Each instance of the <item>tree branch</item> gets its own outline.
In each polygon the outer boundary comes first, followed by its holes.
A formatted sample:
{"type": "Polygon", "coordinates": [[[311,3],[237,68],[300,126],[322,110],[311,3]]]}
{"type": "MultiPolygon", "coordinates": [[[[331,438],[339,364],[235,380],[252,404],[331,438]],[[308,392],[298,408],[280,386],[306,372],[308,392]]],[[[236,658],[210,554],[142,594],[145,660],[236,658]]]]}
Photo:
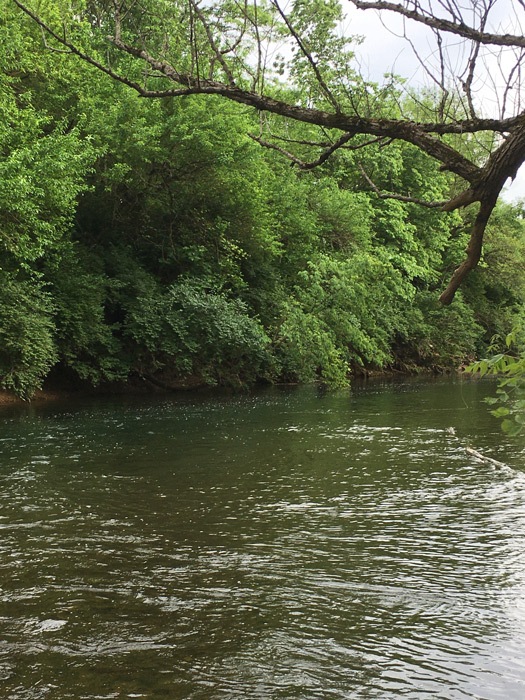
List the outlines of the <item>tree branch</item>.
{"type": "Polygon", "coordinates": [[[406,203],[413,203],[424,207],[433,209],[442,208],[446,204],[446,200],[430,202],[423,200],[419,198],[381,191],[370,178],[361,163],[359,164],[359,168],[362,175],[376,195],[381,199],[392,199],[406,203]]]}
{"type": "MultiPolygon", "coordinates": [[[[356,135],[352,134],[345,134],[338,139],[333,143],[329,145],[324,145],[325,149],[317,159],[313,161],[304,161],[300,159],[295,155],[289,151],[271,142],[269,142],[253,134],[248,134],[252,139],[264,147],[277,151],[286,157],[298,166],[302,170],[309,170],[314,169],[328,160],[333,153],[337,150],[344,148],[348,150],[357,150],[373,143],[378,143],[383,138],[376,138],[362,144],[357,144],[350,146],[345,145],[356,135]]],[[[317,144],[307,143],[311,145],[323,146],[323,144],[317,144]]]]}
{"type": "Polygon", "coordinates": [[[455,22],[443,18],[439,18],[429,14],[425,14],[417,2],[418,10],[412,10],[403,5],[381,0],[374,1],[356,0],[350,0],[356,8],[364,10],[370,9],[390,11],[434,29],[454,34],[481,44],[502,46],[525,47],[525,37],[511,34],[498,34],[476,29],[465,24],[458,15],[455,22]]]}
{"type": "Polygon", "coordinates": [[[284,156],[293,163],[297,165],[301,169],[306,169],[306,163],[300,159],[294,154],[287,150],[271,142],[265,140],[260,137],[250,133],[249,132],[248,136],[260,145],[264,147],[277,152],[284,156]]]}
{"type": "Polygon", "coordinates": [[[440,302],[444,305],[448,305],[453,301],[455,294],[470,271],[476,267],[481,257],[483,239],[487,223],[498,199],[499,192],[482,202],[474,223],[466,253],[466,258],[462,264],[455,270],[449,283],[439,298],[440,302]]]}
{"type": "MultiPolygon", "coordinates": [[[[482,45],[510,46],[516,49],[525,49],[525,37],[508,34],[496,35],[485,30],[493,0],[482,3],[471,1],[471,9],[478,24],[477,28],[469,26],[462,19],[463,6],[456,0],[435,0],[452,19],[442,18],[423,8],[420,0],[405,0],[403,5],[386,0],[350,0],[357,8],[389,11],[427,26],[437,33],[441,74],[434,79],[445,97],[438,109],[438,122],[417,122],[405,119],[363,118],[359,116],[353,100],[352,89],[345,84],[350,104],[346,113],[342,111],[307,47],[275,0],[271,0],[286,28],[311,66],[321,90],[333,111],[329,111],[271,97],[262,92],[261,41],[257,21],[244,9],[244,19],[251,23],[257,40],[257,72],[251,90],[236,84],[232,63],[225,56],[232,47],[223,52],[216,40],[217,30],[208,14],[209,5],[203,10],[198,0],[188,0],[191,14],[202,24],[212,64],[220,64],[224,81],[213,79],[213,72],[206,78],[200,75],[194,27],[190,25],[190,38],[193,63],[188,72],[181,72],[167,60],[155,57],[142,44],[133,45],[124,38],[130,35],[121,29],[120,0],[113,0],[115,34],[107,38],[115,48],[142,63],[146,70],[144,84],[134,80],[82,50],[67,35],[55,30],[20,0],[12,0],[17,7],[29,17],[60,46],[113,79],[131,88],[144,98],[161,98],[200,94],[217,95],[241,104],[295,121],[318,126],[322,129],[339,131],[342,135],[332,143],[320,144],[325,150],[314,160],[306,162],[281,147],[252,136],[259,143],[284,155],[302,169],[310,169],[325,162],[337,149],[355,149],[384,140],[400,140],[415,146],[441,164],[440,169],[455,173],[469,185],[464,191],[447,202],[427,202],[405,195],[381,192],[362,169],[363,176],[377,196],[450,211],[479,201],[480,205],[472,230],[466,259],[457,269],[441,298],[442,303],[450,303],[462,280],[479,262],[485,228],[502,188],[509,177],[514,178],[525,157],[525,111],[506,119],[481,119],[476,116],[472,94],[474,71],[482,45]],[[471,119],[447,119],[445,59],[439,32],[451,33],[474,42],[466,67],[464,88],[471,119]],[[448,135],[463,135],[490,132],[505,137],[482,166],[478,166],[444,138],[448,135]],[[151,77],[165,79],[167,87],[151,89],[151,77]],[[349,143],[358,135],[371,137],[364,143],[349,143]]],[[[522,52],[511,76],[520,75],[522,52]]],[[[505,106],[511,86],[509,77],[503,96],[505,106]]],[[[243,77],[252,75],[248,68],[243,77]]],[[[460,90],[454,97],[461,100],[460,90]]],[[[525,0],[517,0],[523,8],[525,0]]]]}
{"type": "Polygon", "coordinates": [[[235,79],[222,52],[221,52],[216,43],[210,27],[202,11],[195,0],[189,0],[190,3],[195,13],[202,25],[206,34],[209,45],[213,51],[217,60],[222,68],[228,80],[231,87],[235,87],[235,79]]]}
{"type": "Polygon", "coordinates": [[[298,34],[287,16],[281,8],[277,0],[272,0],[272,4],[277,10],[301,51],[308,61],[316,77],[318,83],[326,97],[336,112],[341,112],[340,107],[338,103],[331,92],[322,76],[316,61],[313,58],[310,52],[307,48],[304,42],[298,34]]]}

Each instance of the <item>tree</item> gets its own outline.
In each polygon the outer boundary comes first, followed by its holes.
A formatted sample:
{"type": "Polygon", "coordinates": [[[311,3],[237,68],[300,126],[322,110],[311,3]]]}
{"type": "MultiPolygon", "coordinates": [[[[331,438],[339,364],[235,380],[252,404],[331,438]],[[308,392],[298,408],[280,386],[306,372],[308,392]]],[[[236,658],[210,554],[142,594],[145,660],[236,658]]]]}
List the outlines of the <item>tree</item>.
{"type": "MultiPolygon", "coordinates": [[[[384,146],[397,139],[413,145],[437,161],[439,169],[457,176],[447,200],[420,203],[449,213],[477,202],[465,259],[456,269],[440,300],[449,305],[463,280],[480,260],[485,229],[506,180],[514,178],[525,157],[525,117],[520,98],[525,45],[521,23],[525,18],[525,1],[489,0],[402,0],[399,4],[382,0],[348,0],[349,7],[401,17],[407,24],[405,38],[411,42],[409,23],[426,27],[436,41],[435,66],[412,45],[433,86],[427,95],[411,95],[409,86],[393,93],[362,79],[356,71],[349,39],[337,33],[343,12],[337,0],[294,0],[286,5],[276,0],[202,2],[198,0],[146,0],[145,4],[128,0],[71,2],[66,10],[54,5],[33,7],[19,0],[10,0],[42,28],[52,50],[70,52],[146,98],[175,98],[195,94],[215,94],[260,111],[261,131],[254,139],[289,156],[299,168],[309,169],[327,160],[337,149],[360,149],[372,144],[384,146]],[[274,134],[273,116],[319,127],[323,136],[292,144],[283,132],[274,134]],[[480,89],[494,89],[498,109],[492,114],[485,109],[487,101],[478,95],[480,89]],[[447,40],[461,40],[460,54],[447,40]],[[317,151],[308,159],[303,156],[305,148],[317,151]],[[501,80],[492,68],[501,67],[501,80]],[[504,22],[500,12],[509,10],[504,22]]],[[[382,192],[363,168],[362,183],[380,197],[416,201],[410,192],[382,192]]]]}
{"type": "Polygon", "coordinates": [[[63,97],[51,65],[57,56],[44,52],[38,54],[32,50],[34,45],[15,20],[21,14],[12,6],[10,14],[4,13],[0,25],[0,177],[2,184],[0,191],[0,387],[10,389],[24,398],[30,398],[59,358],[56,340],[56,304],[43,273],[44,262],[59,259],[69,248],[69,235],[73,222],[77,200],[86,189],[85,177],[90,171],[96,154],[90,142],[82,139],[80,123],[74,124],[56,113],[56,107],[63,97]]]}

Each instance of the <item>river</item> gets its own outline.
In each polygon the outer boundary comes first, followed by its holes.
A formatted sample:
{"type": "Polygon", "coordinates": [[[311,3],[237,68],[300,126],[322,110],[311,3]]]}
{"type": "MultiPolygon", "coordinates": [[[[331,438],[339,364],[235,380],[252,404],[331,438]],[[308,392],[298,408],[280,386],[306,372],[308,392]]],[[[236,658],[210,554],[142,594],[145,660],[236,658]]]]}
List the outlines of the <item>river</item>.
{"type": "Polygon", "coordinates": [[[251,394],[81,400],[35,406],[3,407],[0,413],[0,696],[9,700],[98,700],[118,698],[217,700],[349,700],[432,699],[522,700],[525,696],[525,511],[524,440],[505,437],[481,398],[494,391],[494,384],[473,381],[427,380],[372,383],[349,392],[322,393],[314,388],[275,388],[251,394]],[[509,465],[503,468],[477,462],[462,449],[467,444],[509,465]]]}

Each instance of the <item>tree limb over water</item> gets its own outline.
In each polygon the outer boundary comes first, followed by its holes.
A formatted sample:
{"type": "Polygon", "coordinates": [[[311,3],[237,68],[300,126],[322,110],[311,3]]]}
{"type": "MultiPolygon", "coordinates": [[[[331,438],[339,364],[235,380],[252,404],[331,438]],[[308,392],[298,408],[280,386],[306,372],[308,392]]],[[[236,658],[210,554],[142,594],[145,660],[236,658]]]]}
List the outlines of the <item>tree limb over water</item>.
{"type": "MultiPolygon", "coordinates": [[[[10,0],[39,25],[56,48],[64,49],[146,98],[174,98],[198,94],[217,95],[261,112],[261,133],[253,138],[263,145],[275,149],[303,169],[318,166],[341,149],[361,148],[363,136],[373,145],[382,140],[408,142],[438,162],[439,169],[455,175],[463,185],[452,184],[449,200],[438,204],[445,213],[475,204],[479,207],[471,229],[465,260],[455,271],[440,300],[449,305],[465,277],[480,261],[486,226],[507,179],[513,179],[525,159],[525,114],[521,97],[525,42],[524,36],[525,4],[520,0],[511,5],[507,0],[477,0],[437,2],[433,0],[404,0],[400,2],[349,0],[345,6],[380,13],[385,23],[391,15],[407,23],[403,31],[433,88],[419,97],[398,82],[389,92],[359,75],[348,39],[339,33],[342,12],[337,2],[258,0],[217,1],[175,0],[167,5],[159,1],[93,0],[86,6],[73,2],[68,11],[38,9],[19,0],[10,0]],[[330,141],[309,157],[278,145],[271,134],[270,115],[315,126],[331,133],[330,141]],[[417,46],[411,27],[424,26],[436,45],[428,59],[417,46]],[[492,114],[486,109],[488,89],[493,97],[492,114]]],[[[380,197],[416,203],[410,192],[382,193],[368,176],[363,176],[363,185],[380,197]]]]}

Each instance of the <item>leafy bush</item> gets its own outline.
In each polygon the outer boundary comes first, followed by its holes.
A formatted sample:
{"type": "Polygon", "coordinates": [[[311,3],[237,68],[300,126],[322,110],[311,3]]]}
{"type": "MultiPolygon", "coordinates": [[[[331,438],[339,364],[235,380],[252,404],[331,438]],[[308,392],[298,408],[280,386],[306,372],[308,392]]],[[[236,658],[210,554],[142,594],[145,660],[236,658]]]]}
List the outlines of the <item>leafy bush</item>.
{"type": "Polygon", "coordinates": [[[285,370],[302,381],[319,377],[332,384],[342,384],[353,365],[384,367],[392,360],[390,349],[394,335],[403,325],[403,311],[414,292],[399,273],[388,261],[361,251],[350,257],[338,257],[322,255],[311,261],[299,275],[299,282],[294,288],[295,301],[284,305],[282,324],[276,330],[276,342],[285,370]]]}
{"type": "Polygon", "coordinates": [[[107,299],[113,283],[98,267],[95,260],[78,247],[65,253],[59,264],[47,273],[54,299],[55,309],[56,337],[60,360],[81,378],[95,385],[104,380],[113,381],[127,378],[129,367],[122,355],[120,343],[115,333],[119,325],[109,322],[106,318],[107,299]]]}
{"type": "Polygon", "coordinates": [[[304,310],[297,302],[286,302],[283,307],[283,318],[278,330],[278,337],[276,343],[278,355],[281,361],[281,371],[285,378],[303,382],[309,382],[320,379],[333,386],[343,386],[348,384],[350,369],[341,349],[337,347],[335,335],[315,314],[304,310]]]}
{"type": "Polygon", "coordinates": [[[13,391],[19,396],[29,400],[42,383],[44,377],[57,360],[57,354],[54,338],[53,308],[49,296],[43,289],[41,284],[35,279],[19,279],[0,270],[0,386],[13,391]]]}
{"type": "Polygon", "coordinates": [[[492,354],[472,364],[465,370],[473,374],[477,373],[482,377],[488,374],[500,377],[495,397],[486,398],[487,403],[496,407],[491,411],[494,416],[502,419],[502,430],[511,435],[517,435],[525,432],[525,334],[523,325],[516,327],[505,339],[505,351],[495,353],[502,340],[496,336],[493,340],[493,344],[489,350],[492,354]]]}
{"type": "Polygon", "coordinates": [[[225,293],[211,289],[198,281],[184,281],[171,285],[165,290],[151,280],[148,285],[143,285],[143,293],[137,296],[128,307],[124,328],[124,335],[136,343],[139,356],[138,361],[144,370],[166,369],[180,376],[191,374],[201,377],[209,383],[223,383],[238,384],[254,380],[259,376],[268,374],[271,366],[270,341],[258,320],[249,315],[247,306],[239,299],[230,299],[225,293]],[[143,347],[148,353],[141,352],[143,347]]]}

